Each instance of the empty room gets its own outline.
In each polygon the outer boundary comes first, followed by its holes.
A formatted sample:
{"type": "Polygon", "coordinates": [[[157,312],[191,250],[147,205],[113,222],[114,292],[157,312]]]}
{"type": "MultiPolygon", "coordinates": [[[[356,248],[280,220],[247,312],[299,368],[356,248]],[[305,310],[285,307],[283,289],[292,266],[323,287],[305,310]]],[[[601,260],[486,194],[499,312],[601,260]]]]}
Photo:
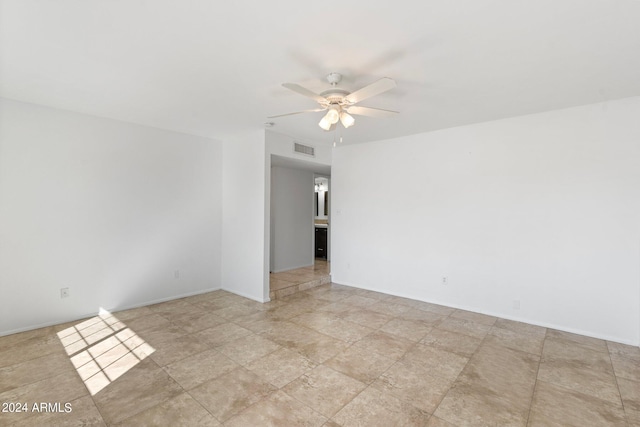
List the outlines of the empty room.
{"type": "Polygon", "coordinates": [[[427,426],[640,426],[640,2],[636,0],[448,1],[213,2],[207,1],[0,0],[0,426],[427,426]]]}

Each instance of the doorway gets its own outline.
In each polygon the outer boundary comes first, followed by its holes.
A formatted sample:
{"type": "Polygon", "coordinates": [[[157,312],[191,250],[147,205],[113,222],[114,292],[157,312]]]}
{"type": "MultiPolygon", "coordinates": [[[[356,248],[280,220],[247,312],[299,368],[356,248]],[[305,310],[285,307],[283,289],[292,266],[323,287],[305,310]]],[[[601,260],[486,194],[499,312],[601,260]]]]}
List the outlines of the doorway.
{"type": "Polygon", "coordinates": [[[330,282],[330,226],[329,222],[330,202],[330,166],[272,155],[271,159],[269,208],[270,214],[269,261],[269,296],[271,300],[280,298],[330,282]],[[326,238],[316,259],[316,230],[326,238]]]}

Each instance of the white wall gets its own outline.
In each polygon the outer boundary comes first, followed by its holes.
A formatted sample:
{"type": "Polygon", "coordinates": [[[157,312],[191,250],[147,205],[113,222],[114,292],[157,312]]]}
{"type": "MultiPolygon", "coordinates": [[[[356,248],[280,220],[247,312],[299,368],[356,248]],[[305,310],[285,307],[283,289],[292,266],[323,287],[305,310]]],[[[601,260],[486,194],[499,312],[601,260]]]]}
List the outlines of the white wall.
{"type": "Polygon", "coordinates": [[[265,137],[266,147],[268,158],[271,154],[303,161],[320,165],[329,166],[332,164],[332,154],[333,148],[329,145],[299,140],[286,135],[271,131],[265,131],[265,137]],[[315,148],[315,157],[311,157],[307,155],[301,154],[293,151],[293,144],[295,140],[301,144],[311,146],[315,148]]]}
{"type": "Polygon", "coordinates": [[[259,301],[268,301],[268,268],[266,252],[267,248],[265,225],[266,208],[265,197],[266,186],[265,179],[265,138],[264,131],[256,131],[231,137],[223,143],[223,185],[222,284],[223,288],[239,295],[259,301]]]}
{"type": "Polygon", "coordinates": [[[421,134],[386,141],[341,147],[335,150],[332,173],[333,278],[336,282],[448,305],[636,345],[640,344],[640,119],[640,97],[421,134]],[[519,300],[522,308],[514,310],[513,300],[519,300]],[[448,277],[448,284],[442,285],[442,276],[448,277]]]}
{"type": "Polygon", "coordinates": [[[314,174],[310,171],[280,167],[271,167],[271,271],[278,272],[313,265],[314,259],[313,245],[314,191],[314,174]]]}
{"type": "Polygon", "coordinates": [[[140,305],[220,288],[222,168],[222,143],[213,140],[7,100],[0,100],[0,312],[0,335],[95,314],[99,308],[114,309],[140,305]],[[59,290],[64,287],[70,288],[70,297],[61,300],[59,290]],[[179,279],[173,276],[178,269],[179,279]]]}

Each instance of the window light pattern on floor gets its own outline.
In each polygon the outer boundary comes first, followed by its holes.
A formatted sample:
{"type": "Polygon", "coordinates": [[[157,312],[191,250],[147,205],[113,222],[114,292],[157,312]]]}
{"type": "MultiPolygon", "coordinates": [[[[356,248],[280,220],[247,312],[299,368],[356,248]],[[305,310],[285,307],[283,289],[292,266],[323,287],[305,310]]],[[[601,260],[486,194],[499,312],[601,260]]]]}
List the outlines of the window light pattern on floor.
{"type": "Polygon", "coordinates": [[[106,310],[100,309],[100,315],[58,332],[58,337],[62,343],[73,365],[92,396],[96,394],[154,352],[155,350],[122,322],[106,310]]]}

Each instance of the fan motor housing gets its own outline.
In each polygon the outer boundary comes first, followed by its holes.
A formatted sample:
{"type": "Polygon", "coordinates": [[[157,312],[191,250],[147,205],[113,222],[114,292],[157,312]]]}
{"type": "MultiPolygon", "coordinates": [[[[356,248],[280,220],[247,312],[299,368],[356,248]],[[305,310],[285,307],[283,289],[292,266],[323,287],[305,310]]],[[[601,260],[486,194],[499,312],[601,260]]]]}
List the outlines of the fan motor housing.
{"type": "Polygon", "coordinates": [[[333,88],[328,90],[321,93],[320,95],[328,100],[332,104],[337,104],[343,101],[344,97],[350,94],[350,92],[342,89],[333,88]]]}

